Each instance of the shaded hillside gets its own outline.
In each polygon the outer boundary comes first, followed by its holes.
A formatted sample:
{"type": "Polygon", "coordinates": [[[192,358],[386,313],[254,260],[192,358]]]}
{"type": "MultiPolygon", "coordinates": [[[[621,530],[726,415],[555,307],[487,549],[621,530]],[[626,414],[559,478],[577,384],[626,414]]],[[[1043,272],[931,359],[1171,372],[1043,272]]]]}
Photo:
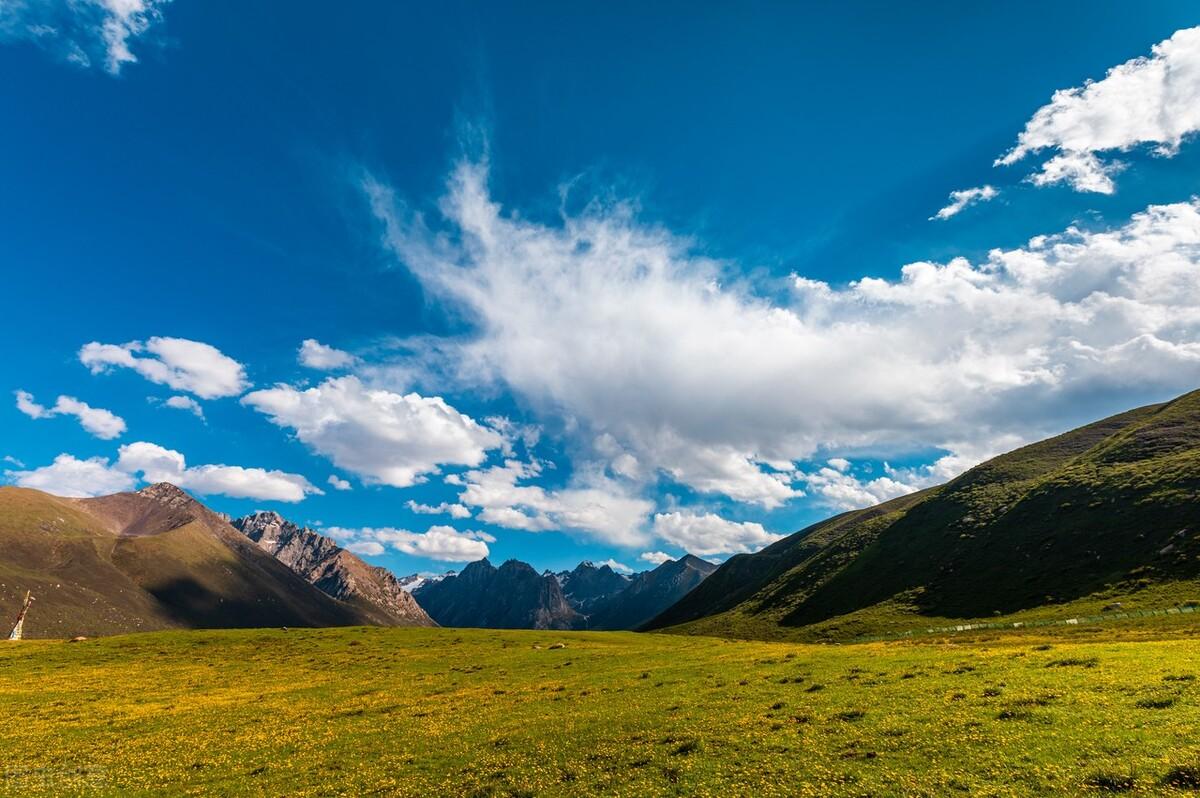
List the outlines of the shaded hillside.
{"type": "Polygon", "coordinates": [[[288,521],[275,512],[260,512],[230,521],[232,525],[265,551],[275,557],[324,593],[356,607],[378,625],[430,626],[435,624],[394,575],[387,569],[368,564],[356,555],[338,546],[332,539],[288,521]]]}
{"type": "Polygon", "coordinates": [[[637,575],[625,589],[598,602],[588,618],[588,628],[602,630],[635,629],[641,626],[684,597],[718,569],[716,565],[688,554],[677,560],[664,562],[654,569],[637,575]]]}
{"type": "Polygon", "coordinates": [[[370,623],[359,610],[325,595],[255,545],[221,518],[172,485],[160,483],[139,491],[91,499],[63,499],[31,489],[0,487],[0,610],[5,618],[14,613],[22,594],[29,589],[36,597],[24,629],[27,637],[97,635],[179,627],[331,626],[370,623]]]}
{"type": "Polygon", "coordinates": [[[763,636],[773,628],[799,627],[870,610],[873,618],[909,616],[916,625],[925,617],[970,618],[1004,615],[1101,596],[1109,600],[1160,585],[1196,578],[1200,571],[1200,394],[1194,392],[1169,403],[1133,410],[996,458],[937,488],[829,519],[754,554],[734,557],[698,589],[652,621],[653,629],[687,623],[687,631],[763,636]]]}
{"type": "Polygon", "coordinates": [[[617,573],[607,564],[597,566],[589,561],[583,561],[574,570],[557,575],[565,597],[574,609],[586,615],[590,613],[597,604],[624,590],[630,586],[630,578],[617,573]]]}
{"type": "Polygon", "coordinates": [[[485,559],[469,564],[457,575],[423,585],[412,593],[419,604],[439,625],[448,626],[516,629],[577,629],[586,627],[586,620],[566,600],[556,577],[552,574],[541,575],[526,563],[511,559],[498,568],[485,559]]]}

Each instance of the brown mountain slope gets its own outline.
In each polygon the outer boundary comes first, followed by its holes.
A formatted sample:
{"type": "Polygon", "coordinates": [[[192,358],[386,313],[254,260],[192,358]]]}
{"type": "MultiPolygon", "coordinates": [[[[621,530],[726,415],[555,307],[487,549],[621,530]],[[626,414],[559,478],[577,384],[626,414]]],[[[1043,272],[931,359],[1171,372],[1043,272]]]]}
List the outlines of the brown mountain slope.
{"type": "Polygon", "coordinates": [[[272,555],[326,594],[356,607],[379,625],[416,626],[436,626],[434,622],[390,571],[367,563],[354,554],[340,547],[331,539],[307,528],[300,527],[273,512],[259,512],[242,518],[234,519],[231,524],[264,551],[272,555]]]}
{"type": "Polygon", "coordinates": [[[325,595],[254,544],[218,516],[174,486],[162,482],[137,492],[90,499],[63,499],[30,489],[0,486],[0,620],[12,614],[26,589],[36,597],[24,629],[27,637],[97,635],[176,627],[193,628],[353,625],[371,623],[371,619],[356,608],[325,595]]]}

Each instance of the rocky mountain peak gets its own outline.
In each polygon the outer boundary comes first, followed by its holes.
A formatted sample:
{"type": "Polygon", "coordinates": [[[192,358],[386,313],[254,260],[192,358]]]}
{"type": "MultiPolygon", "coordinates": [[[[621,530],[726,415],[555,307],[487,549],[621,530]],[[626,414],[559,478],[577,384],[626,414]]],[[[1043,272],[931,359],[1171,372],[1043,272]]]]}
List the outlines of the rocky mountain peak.
{"type": "Polygon", "coordinates": [[[158,482],[141,489],[136,493],[171,507],[184,507],[194,504],[195,500],[187,493],[177,486],[168,482],[158,482]]]}

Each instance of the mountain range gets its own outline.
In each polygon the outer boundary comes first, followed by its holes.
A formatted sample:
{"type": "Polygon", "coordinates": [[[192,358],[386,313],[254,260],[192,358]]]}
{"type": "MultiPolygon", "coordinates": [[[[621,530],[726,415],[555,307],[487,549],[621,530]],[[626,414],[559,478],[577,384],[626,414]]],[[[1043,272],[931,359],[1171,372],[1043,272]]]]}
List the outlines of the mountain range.
{"type": "Polygon", "coordinates": [[[989,460],[945,484],[817,523],[756,553],[732,557],[686,597],[649,622],[648,628],[699,634],[765,638],[799,636],[819,639],[922,628],[935,619],[1018,618],[1095,613],[1121,608],[1162,608],[1200,600],[1200,391],[1170,401],[1126,412],[989,460]]]}
{"type": "Polygon", "coordinates": [[[0,599],[6,607],[16,606],[27,589],[36,599],[25,625],[26,637],[95,635],[175,628],[359,625],[376,621],[359,607],[325,594],[210,510],[173,485],[160,482],[138,491],[85,499],[59,498],[33,489],[0,486],[0,599]]]}
{"type": "Polygon", "coordinates": [[[688,554],[678,560],[664,562],[653,570],[629,576],[618,574],[609,566],[583,562],[570,572],[538,574],[529,564],[510,559],[498,568],[485,559],[469,564],[460,574],[415,589],[414,597],[441,626],[473,626],[489,628],[584,629],[635,629],[675,603],[717,568],[712,564],[688,554]]]}

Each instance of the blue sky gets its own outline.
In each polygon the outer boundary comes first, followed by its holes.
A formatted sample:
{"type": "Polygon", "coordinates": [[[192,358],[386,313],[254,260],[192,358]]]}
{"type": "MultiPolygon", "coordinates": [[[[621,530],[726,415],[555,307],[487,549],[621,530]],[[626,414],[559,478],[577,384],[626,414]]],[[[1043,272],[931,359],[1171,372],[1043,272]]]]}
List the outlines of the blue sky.
{"type": "Polygon", "coordinates": [[[609,557],[635,569],[688,550],[718,560],[832,514],[939,482],[990,455],[1136,404],[1166,399],[1200,385],[1196,129],[1200,127],[1200,16],[1192,3],[1039,4],[1036,25],[1009,4],[754,4],[742,7],[365,3],[347,12],[316,4],[0,1],[0,258],[6,274],[0,300],[3,480],[82,496],[171,477],[225,513],[267,508],[328,531],[372,560],[402,573],[452,568],[483,553],[556,569],[609,557]]]}

